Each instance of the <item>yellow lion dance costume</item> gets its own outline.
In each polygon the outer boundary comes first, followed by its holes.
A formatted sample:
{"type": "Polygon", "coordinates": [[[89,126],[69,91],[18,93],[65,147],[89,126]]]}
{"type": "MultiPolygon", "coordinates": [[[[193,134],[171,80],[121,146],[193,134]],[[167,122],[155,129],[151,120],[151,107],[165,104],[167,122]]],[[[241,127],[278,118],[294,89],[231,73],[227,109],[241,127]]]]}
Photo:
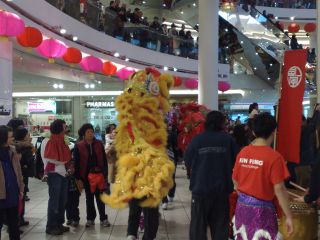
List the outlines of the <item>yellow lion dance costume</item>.
{"type": "Polygon", "coordinates": [[[116,144],[117,155],[118,159],[116,165],[117,172],[111,195],[103,194],[101,198],[103,202],[114,208],[124,208],[131,199],[140,199],[140,207],[157,207],[173,185],[172,177],[175,167],[168,157],[166,149],[167,141],[167,132],[163,114],[169,110],[169,90],[173,85],[173,79],[171,75],[167,74],[161,74],[156,69],[146,68],[148,69],[139,71],[131,76],[127,87],[121,95],[116,99],[116,108],[119,113],[118,118],[120,124],[117,129],[116,144]]]}

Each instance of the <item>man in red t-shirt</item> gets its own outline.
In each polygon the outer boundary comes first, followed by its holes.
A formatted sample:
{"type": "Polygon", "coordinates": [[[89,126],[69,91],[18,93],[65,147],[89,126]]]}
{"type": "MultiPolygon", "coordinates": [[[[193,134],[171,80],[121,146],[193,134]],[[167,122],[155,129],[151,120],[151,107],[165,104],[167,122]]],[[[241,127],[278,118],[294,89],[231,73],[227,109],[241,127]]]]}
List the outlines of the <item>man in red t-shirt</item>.
{"type": "Polygon", "coordinates": [[[281,155],[270,147],[273,141],[276,127],[277,126],[275,118],[267,113],[263,113],[256,116],[253,121],[252,129],[256,138],[252,145],[246,147],[238,154],[233,173],[233,179],[235,187],[239,195],[235,215],[235,233],[236,239],[259,239],[259,237],[263,237],[274,240],[278,239],[278,225],[273,200],[277,197],[286,218],[286,225],[289,236],[293,231],[292,215],[289,208],[287,191],[284,185],[284,180],[290,176],[284,160],[281,155]]]}

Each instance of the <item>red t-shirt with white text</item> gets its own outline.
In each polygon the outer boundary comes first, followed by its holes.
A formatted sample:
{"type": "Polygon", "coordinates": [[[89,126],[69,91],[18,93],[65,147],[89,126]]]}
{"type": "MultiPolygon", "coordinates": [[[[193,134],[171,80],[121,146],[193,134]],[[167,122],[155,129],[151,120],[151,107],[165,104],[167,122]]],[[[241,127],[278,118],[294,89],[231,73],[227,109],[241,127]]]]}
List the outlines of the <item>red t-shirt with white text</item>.
{"type": "Polygon", "coordinates": [[[242,151],[238,154],[235,165],[233,171],[233,179],[238,183],[237,189],[241,192],[254,197],[261,200],[272,201],[275,196],[274,189],[274,185],[279,183],[285,180],[290,176],[284,160],[280,153],[267,146],[257,146],[251,145],[242,149],[242,151]]]}

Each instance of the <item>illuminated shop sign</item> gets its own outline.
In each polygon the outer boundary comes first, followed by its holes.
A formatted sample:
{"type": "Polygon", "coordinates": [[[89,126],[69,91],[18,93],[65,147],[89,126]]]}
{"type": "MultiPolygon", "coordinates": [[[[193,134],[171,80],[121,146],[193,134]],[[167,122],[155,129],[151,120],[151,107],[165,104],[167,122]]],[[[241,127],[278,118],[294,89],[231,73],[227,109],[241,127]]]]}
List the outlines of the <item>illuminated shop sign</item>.
{"type": "Polygon", "coordinates": [[[54,101],[48,100],[48,101],[30,102],[28,102],[28,112],[31,113],[56,113],[56,102],[54,101]]]}
{"type": "Polygon", "coordinates": [[[85,107],[88,108],[114,108],[115,106],[115,105],[114,101],[85,101],[85,107]]]}

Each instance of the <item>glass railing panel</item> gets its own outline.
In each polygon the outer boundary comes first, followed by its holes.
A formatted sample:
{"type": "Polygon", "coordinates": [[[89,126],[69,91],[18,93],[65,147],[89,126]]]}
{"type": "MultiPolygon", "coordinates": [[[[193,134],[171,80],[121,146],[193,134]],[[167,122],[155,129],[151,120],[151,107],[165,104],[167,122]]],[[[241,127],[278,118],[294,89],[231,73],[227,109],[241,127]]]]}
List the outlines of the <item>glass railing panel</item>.
{"type": "MultiPolygon", "coordinates": [[[[137,46],[163,53],[193,59],[198,59],[198,39],[194,36],[189,35],[187,39],[172,34],[166,27],[159,25],[153,28],[141,24],[137,24],[130,22],[129,18],[125,17],[123,22],[119,17],[117,13],[106,8],[102,8],[94,4],[89,1],[85,8],[80,6],[79,1],[71,0],[62,6],[58,0],[46,0],[51,4],[70,16],[95,29],[108,35],[137,46]]],[[[238,39],[237,35],[232,29],[232,25],[220,18],[219,21],[219,63],[231,65],[231,73],[236,73],[252,72],[250,61],[245,57],[244,50],[245,44],[238,39]],[[230,32],[225,30],[230,28],[230,32]]],[[[265,46],[266,49],[270,48],[269,52],[275,49],[265,46]]],[[[269,55],[276,55],[275,52],[269,55]]],[[[275,37],[270,33],[270,37],[275,37]]],[[[257,34],[255,37],[258,38],[257,34]]]]}
{"type": "MultiPolygon", "coordinates": [[[[316,0],[299,1],[295,0],[278,0],[274,1],[268,0],[257,0],[256,3],[257,6],[273,7],[278,8],[288,8],[307,9],[316,9],[316,0]]],[[[245,1],[240,1],[243,2],[245,1]]]]}

